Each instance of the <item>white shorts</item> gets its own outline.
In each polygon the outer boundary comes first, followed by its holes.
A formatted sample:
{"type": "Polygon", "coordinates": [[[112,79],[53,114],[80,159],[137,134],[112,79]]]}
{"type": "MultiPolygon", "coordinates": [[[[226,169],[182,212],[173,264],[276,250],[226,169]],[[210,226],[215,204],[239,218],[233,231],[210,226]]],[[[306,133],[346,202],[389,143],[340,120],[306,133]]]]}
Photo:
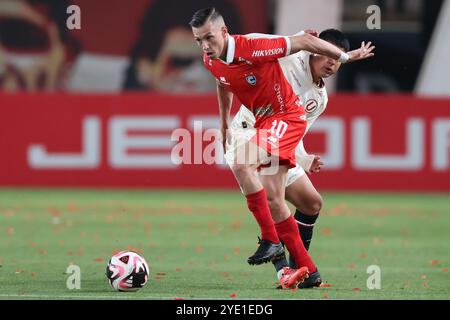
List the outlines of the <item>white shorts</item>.
{"type": "MultiPolygon", "coordinates": [[[[243,106],[242,105],[238,112],[235,116],[231,123],[231,141],[227,143],[225,156],[225,160],[230,167],[233,162],[234,164],[235,158],[236,150],[244,144],[251,140],[251,139],[256,133],[256,129],[253,128],[255,120],[253,114],[248,109],[243,106]],[[243,122],[245,122],[247,126],[245,129],[243,126],[243,122]]],[[[286,180],[286,188],[290,185],[296,180],[304,175],[305,173],[304,169],[297,163],[295,167],[288,170],[286,180]]]]}
{"type": "MultiPolygon", "coordinates": [[[[236,131],[232,130],[232,134],[233,140],[229,145],[227,143],[227,150],[224,156],[227,163],[230,167],[234,163],[235,157],[235,152],[236,148],[250,140],[254,133],[252,134],[248,133],[249,129],[241,129],[242,132],[238,132],[235,136],[236,131]]],[[[285,187],[287,187],[299,178],[303,176],[305,173],[304,169],[298,164],[296,164],[296,167],[289,169],[287,173],[285,187]]]]}
{"type": "MultiPolygon", "coordinates": [[[[242,151],[242,147],[251,140],[251,139],[256,133],[256,129],[252,128],[232,128],[228,130],[230,130],[231,135],[231,139],[226,141],[226,151],[224,157],[226,162],[230,167],[236,160],[239,164],[240,159],[235,157],[239,157],[240,155],[237,151],[242,151]]],[[[244,163],[245,159],[242,159],[242,163],[244,163]]]]}
{"type": "Polygon", "coordinates": [[[290,185],[299,178],[306,174],[303,168],[302,168],[297,162],[296,167],[289,169],[287,173],[286,182],[285,186],[287,187],[290,185]]]}

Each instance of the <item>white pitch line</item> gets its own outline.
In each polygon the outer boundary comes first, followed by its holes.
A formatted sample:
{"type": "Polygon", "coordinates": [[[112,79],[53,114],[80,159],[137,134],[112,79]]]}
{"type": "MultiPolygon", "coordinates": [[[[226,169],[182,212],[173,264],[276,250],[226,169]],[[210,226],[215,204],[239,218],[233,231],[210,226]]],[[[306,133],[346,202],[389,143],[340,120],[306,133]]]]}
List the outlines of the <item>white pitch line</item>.
{"type": "MultiPolygon", "coordinates": [[[[224,300],[235,301],[243,299],[244,300],[265,300],[270,301],[275,299],[246,298],[233,299],[222,297],[213,298],[209,297],[197,297],[193,298],[191,297],[187,298],[181,297],[166,297],[144,296],[137,296],[135,297],[123,295],[123,296],[105,296],[71,295],[48,295],[26,294],[0,294],[0,298],[23,298],[60,299],[86,299],[93,300],[102,299],[106,300],[110,299],[123,300],[176,300],[180,299],[185,300],[224,300]]],[[[294,298],[288,298],[286,299],[280,299],[283,300],[299,300],[294,298]]],[[[311,300],[321,300],[319,299],[308,299],[311,300]]]]}
{"type": "Polygon", "coordinates": [[[151,299],[170,300],[174,300],[178,297],[166,297],[144,296],[134,296],[136,297],[128,296],[105,296],[91,295],[93,296],[87,295],[47,295],[25,294],[0,294],[0,298],[44,298],[42,299],[48,298],[52,298],[56,299],[60,298],[65,299],[63,298],[80,299],[93,299],[91,300],[100,299],[119,299],[126,300],[132,299],[136,300],[143,299],[151,299]]]}

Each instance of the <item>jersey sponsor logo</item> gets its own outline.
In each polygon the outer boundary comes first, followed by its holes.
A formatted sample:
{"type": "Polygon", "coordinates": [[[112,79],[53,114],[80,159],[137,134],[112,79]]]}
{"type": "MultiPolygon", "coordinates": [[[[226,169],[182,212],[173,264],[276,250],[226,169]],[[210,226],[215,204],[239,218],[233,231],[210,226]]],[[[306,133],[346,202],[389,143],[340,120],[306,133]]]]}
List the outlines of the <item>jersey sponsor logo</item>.
{"type": "Polygon", "coordinates": [[[250,65],[253,65],[251,64],[253,63],[248,60],[241,57],[238,57],[238,62],[244,62],[250,65]]]}
{"type": "Polygon", "coordinates": [[[277,48],[262,50],[254,50],[252,54],[252,57],[263,57],[275,55],[279,55],[284,53],[284,48],[280,47],[282,48],[277,48]]]}
{"type": "Polygon", "coordinates": [[[315,111],[318,107],[318,102],[314,99],[310,99],[306,102],[305,106],[305,110],[307,113],[311,113],[315,111]]]}
{"type": "Polygon", "coordinates": [[[285,105],[283,97],[281,92],[281,88],[280,84],[276,83],[274,86],[274,90],[276,94],[277,100],[279,102],[280,106],[280,112],[283,113],[285,112],[285,105]]]}
{"type": "Polygon", "coordinates": [[[248,83],[253,86],[256,85],[257,80],[256,76],[255,76],[252,74],[245,77],[245,78],[248,83]]]}
{"type": "Polygon", "coordinates": [[[261,117],[264,116],[268,116],[273,115],[273,109],[271,104],[268,105],[260,107],[256,107],[254,110],[254,114],[255,118],[261,117]]]}

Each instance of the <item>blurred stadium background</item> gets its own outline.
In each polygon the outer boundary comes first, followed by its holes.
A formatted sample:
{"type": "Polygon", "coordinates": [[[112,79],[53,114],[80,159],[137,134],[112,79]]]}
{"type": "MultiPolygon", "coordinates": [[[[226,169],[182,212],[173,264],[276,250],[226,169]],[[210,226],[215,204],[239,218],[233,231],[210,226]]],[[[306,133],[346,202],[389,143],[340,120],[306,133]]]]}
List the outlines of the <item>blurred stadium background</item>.
{"type": "MultiPolygon", "coordinates": [[[[0,268],[0,277],[7,286],[0,290],[0,298],[19,297],[40,292],[40,286],[52,279],[52,272],[41,271],[46,265],[41,256],[57,254],[59,282],[45,292],[50,298],[53,292],[65,292],[63,271],[68,264],[83,261],[102,275],[103,263],[115,249],[127,246],[144,252],[161,278],[171,267],[173,285],[182,270],[163,248],[165,242],[155,239],[145,242],[153,234],[145,228],[167,229],[169,233],[192,232],[166,241],[183,252],[191,248],[193,255],[220,253],[223,265],[239,255],[235,270],[218,269],[227,284],[249,276],[237,270],[245,269],[245,254],[253,249],[256,233],[232,175],[224,163],[220,143],[202,133],[219,126],[214,80],[202,66],[201,56],[187,24],[193,12],[199,8],[214,5],[222,12],[232,33],[262,32],[289,35],[304,29],[338,28],[348,36],[353,49],[363,41],[371,41],[376,45],[375,58],[342,67],[337,75],[326,81],[330,99],[326,112],[316,123],[305,140],[306,150],[322,155],[326,167],[310,177],[317,189],[324,194],[325,206],[314,253],[335,283],[347,284],[337,271],[341,266],[352,277],[355,267],[354,260],[326,259],[330,236],[338,237],[344,247],[353,241],[356,247],[347,255],[361,261],[359,273],[364,277],[366,266],[394,255],[395,248],[417,255],[416,248],[429,254],[408,262],[407,254],[393,264],[398,268],[391,276],[394,281],[411,267],[414,275],[392,288],[393,295],[367,297],[401,298],[403,290],[411,289],[412,297],[448,297],[450,178],[450,4],[450,0],[227,0],[134,0],[126,2],[122,0],[0,0],[0,268]],[[199,226],[228,239],[245,223],[241,242],[233,240],[230,250],[223,241],[215,244],[225,251],[209,251],[207,238],[189,241],[199,226]],[[181,138],[173,134],[177,128],[190,135],[191,153],[183,153],[184,163],[175,162],[171,153],[181,138]],[[81,11],[81,28],[72,30],[67,27],[69,5],[78,5],[81,11]],[[106,231],[108,226],[128,230],[144,228],[142,237],[106,231]],[[127,222],[127,215],[146,213],[144,221],[127,222]],[[373,24],[373,5],[380,9],[380,25],[373,24]],[[214,214],[228,215],[227,210],[234,210],[228,220],[214,219],[214,214]],[[205,162],[204,154],[213,148],[213,161],[205,162]],[[371,257],[365,244],[381,250],[371,257]],[[73,212],[84,212],[89,218],[74,218],[73,212]],[[37,282],[29,286],[23,273],[37,282]],[[423,242],[414,238],[415,234],[431,240],[423,242]],[[346,224],[332,219],[342,215],[346,224]],[[346,228],[362,232],[348,235],[346,228]],[[102,236],[103,243],[88,241],[102,236]],[[434,226],[422,234],[428,222],[434,226]],[[348,219],[357,210],[358,219],[348,219]],[[73,230],[71,223],[85,228],[73,230]],[[199,216],[189,216],[197,209],[199,216]],[[158,218],[153,220],[152,209],[158,218]]],[[[311,297],[351,297],[364,282],[352,284],[347,295],[338,291],[316,294],[311,297]]],[[[163,290],[153,297],[204,297],[201,293],[163,290]]],[[[206,291],[211,297],[233,297],[238,290],[226,289],[217,293],[206,291]]],[[[270,267],[258,272],[259,279],[273,277],[270,267]]],[[[261,297],[284,297],[267,290],[261,297]]],[[[236,296],[253,297],[251,290],[236,296]]],[[[99,278],[92,277],[92,289],[99,278]]]]}

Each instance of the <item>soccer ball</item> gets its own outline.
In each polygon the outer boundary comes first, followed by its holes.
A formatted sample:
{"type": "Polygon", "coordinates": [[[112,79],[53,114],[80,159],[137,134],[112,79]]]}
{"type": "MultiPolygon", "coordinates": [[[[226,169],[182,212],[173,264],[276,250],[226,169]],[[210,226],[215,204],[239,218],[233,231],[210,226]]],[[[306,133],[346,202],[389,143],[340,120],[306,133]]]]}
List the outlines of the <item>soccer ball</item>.
{"type": "Polygon", "coordinates": [[[106,275],[112,288],[117,291],[136,291],[145,285],[149,276],[149,269],[147,263],[143,257],[136,253],[131,251],[121,251],[113,256],[108,263],[106,270],[106,275]]]}

